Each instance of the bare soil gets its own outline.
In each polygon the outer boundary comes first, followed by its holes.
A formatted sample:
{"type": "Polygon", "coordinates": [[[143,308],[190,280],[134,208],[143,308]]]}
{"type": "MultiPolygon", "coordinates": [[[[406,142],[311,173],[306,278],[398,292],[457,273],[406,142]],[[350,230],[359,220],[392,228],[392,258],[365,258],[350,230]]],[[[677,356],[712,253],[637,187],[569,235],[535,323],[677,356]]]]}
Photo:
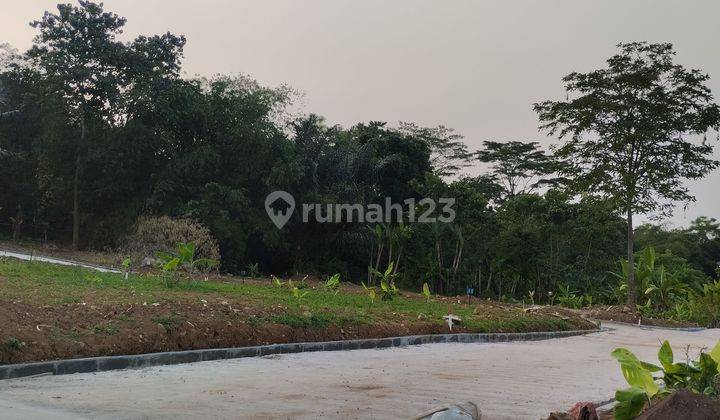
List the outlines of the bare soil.
{"type": "MultiPolygon", "coordinates": [[[[349,322],[338,325],[332,323],[313,325],[314,315],[306,308],[301,308],[300,324],[306,321],[307,325],[291,325],[270,321],[271,319],[288,314],[288,308],[282,305],[261,305],[257,303],[224,297],[204,302],[208,295],[186,296],[178,300],[139,304],[125,303],[110,304],[87,294],[81,303],[41,306],[26,302],[0,300],[0,319],[4,320],[0,328],[0,363],[13,363],[83,357],[135,354],[168,351],[272,344],[279,343],[376,338],[421,334],[448,333],[447,326],[435,321],[413,318],[408,314],[395,314],[394,319],[379,323],[366,324],[349,322]]],[[[482,313],[484,317],[535,317],[493,305],[476,304],[476,312],[482,313]]],[[[576,317],[568,320],[569,329],[592,329],[595,325],[576,317]]],[[[467,327],[456,326],[452,332],[471,332],[467,327]]],[[[518,327],[514,325],[511,331],[517,331],[518,327]]]]}
{"type": "Polygon", "coordinates": [[[669,396],[656,403],[650,408],[638,416],[635,420],[674,420],[681,419],[704,420],[715,420],[720,419],[720,402],[703,395],[699,395],[687,390],[678,390],[669,396]]]}

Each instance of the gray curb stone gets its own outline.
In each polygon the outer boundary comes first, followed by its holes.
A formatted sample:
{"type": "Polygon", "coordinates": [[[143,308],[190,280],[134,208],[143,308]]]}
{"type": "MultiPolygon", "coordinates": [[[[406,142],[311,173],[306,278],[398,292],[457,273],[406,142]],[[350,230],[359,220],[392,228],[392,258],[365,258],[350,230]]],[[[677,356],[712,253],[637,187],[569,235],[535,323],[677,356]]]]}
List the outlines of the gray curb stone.
{"type": "Polygon", "coordinates": [[[518,333],[472,333],[421,335],[385,338],[321,342],[309,342],[228,348],[180,351],[132,355],[111,356],[71,359],[43,362],[0,365],[0,380],[48,374],[56,375],[97,372],[122,369],[134,369],[154,366],[178,364],[279,354],[324,351],[354,350],[361,349],[377,349],[435,343],[488,343],[518,341],[533,341],[576,336],[603,331],[604,329],[518,333]]]}

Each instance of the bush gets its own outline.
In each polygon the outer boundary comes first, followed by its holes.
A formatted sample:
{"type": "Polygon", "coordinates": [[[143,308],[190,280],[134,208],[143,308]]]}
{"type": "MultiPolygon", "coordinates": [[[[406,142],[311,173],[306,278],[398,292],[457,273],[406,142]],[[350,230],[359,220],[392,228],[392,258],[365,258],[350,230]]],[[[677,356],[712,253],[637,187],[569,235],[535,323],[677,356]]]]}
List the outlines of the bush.
{"type": "Polygon", "coordinates": [[[191,219],[173,219],[167,216],[155,217],[144,216],[140,218],[136,224],[133,233],[126,240],[126,251],[136,258],[153,257],[159,252],[170,253],[176,250],[178,243],[190,243],[194,245],[196,257],[214,260],[220,260],[219,245],[206,227],[191,219]]]}
{"type": "Polygon", "coordinates": [[[705,284],[701,293],[693,293],[690,298],[689,302],[687,306],[686,318],[707,327],[714,328],[720,326],[720,280],[705,284]]]}

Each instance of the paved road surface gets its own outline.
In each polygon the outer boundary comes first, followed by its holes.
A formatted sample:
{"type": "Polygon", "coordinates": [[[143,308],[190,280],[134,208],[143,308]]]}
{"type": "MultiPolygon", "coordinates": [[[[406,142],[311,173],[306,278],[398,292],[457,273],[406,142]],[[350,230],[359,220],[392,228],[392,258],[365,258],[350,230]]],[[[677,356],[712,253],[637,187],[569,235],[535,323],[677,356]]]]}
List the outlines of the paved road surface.
{"type": "Polygon", "coordinates": [[[661,339],[669,338],[677,357],[685,357],[685,346],[690,345],[692,356],[702,347],[711,347],[720,337],[720,329],[690,332],[640,328],[606,323],[614,330],[584,336],[533,342],[482,344],[434,344],[395,349],[308,353],[208,362],[133,370],[19,379],[0,381],[0,417],[7,418],[52,418],[173,418],[406,418],[440,403],[467,400],[477,402],[488,419],[538,419],[552,411],[566,408],[580,400],[604,400],[612,397],[615,389],[625,384],[610,351],[618,346],[628,347],[643,359],[655,361],[661,339]]]}

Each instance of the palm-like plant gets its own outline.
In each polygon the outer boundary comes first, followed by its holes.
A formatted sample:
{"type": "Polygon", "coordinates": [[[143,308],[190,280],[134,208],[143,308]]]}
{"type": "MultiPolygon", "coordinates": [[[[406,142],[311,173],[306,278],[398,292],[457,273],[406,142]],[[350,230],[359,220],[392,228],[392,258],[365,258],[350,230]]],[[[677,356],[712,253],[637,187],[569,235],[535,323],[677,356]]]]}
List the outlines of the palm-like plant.
{"type": "Polygon", "coordinates": [[[390,262],[387,268],[384,272],[380,272],[369,266],[369,268],[373,273],[375,277],[380,278],[380,285],[381,299],[385,301],[392,300],[395,296],[399,294],[399,290],[395,284],[395,279],[399,274],[394,272],[393,268],[393,264],[394,263],[390,262]]]}
{"type": "MultiPolygon", "coordinates": [[[[688,286],[679,281],[678,277],[668,272],[664,266],[656,264],[656,253],[654,247],[648,247],[639,254],[634,268],[635,276],[639,289],[648,301],[642,306],[646,312],[650,310],[666,310],[670,308],[677,297],[688,292],[689,290],[688,286]]],[[[627,291],[630,268],[627,260],[621,260],[621,266],[622,270],[621,273],[611,273],[620,280],[619,290],[624,293],[627,291]]]]}
{"type": "Polygon", "coordinates": [[[659,309],[664,310],[669,309],[676,298],[688,292],[688,287],[677,279],[677,277],[667,272],[664,266],[660,266],[654,274],[653,278],[648,286],[645,290],[645,296],[654,302],[659,309]]]}

